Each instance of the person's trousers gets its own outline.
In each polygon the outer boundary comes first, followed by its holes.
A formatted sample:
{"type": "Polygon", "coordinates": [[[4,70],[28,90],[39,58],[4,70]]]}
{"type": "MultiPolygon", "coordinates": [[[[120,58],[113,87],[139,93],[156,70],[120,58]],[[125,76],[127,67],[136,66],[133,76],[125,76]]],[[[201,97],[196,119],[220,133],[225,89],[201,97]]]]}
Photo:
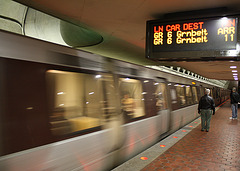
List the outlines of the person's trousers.
{"type": "Polygon", "coordinates": [[[236,102],[235,104],[231,104],[232,112],[232,118],[237,118],[237,116],[238,104],[236,102]]]}
{"type": "Polygon", "coordinates": [[[201,123],[202,129],[204,129],[209,130],[210,126],[210,123],[212,115],[212,110],[210,109],[201,109],[201,123]]]}

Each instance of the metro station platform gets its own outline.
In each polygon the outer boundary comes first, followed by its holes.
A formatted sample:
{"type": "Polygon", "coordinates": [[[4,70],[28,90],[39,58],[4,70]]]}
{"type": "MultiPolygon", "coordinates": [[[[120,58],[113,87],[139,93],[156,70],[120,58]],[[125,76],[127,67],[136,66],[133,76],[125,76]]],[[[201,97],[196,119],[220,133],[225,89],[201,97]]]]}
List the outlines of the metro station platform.
{"type": "Polygon", "coordinates": [[[221,106],[216,109],[216,114],[212,116],[209,132],[202,132],[200,123],[201,123],[200,117],[194,121],[182,128],[145,151],[114,169],[112,171],[168,171],[166,170],[182,171],[240,171],[240,108],[238,112],[238,120],[234,120],[228,119],[231,115],[230,99],[221,106]]]}

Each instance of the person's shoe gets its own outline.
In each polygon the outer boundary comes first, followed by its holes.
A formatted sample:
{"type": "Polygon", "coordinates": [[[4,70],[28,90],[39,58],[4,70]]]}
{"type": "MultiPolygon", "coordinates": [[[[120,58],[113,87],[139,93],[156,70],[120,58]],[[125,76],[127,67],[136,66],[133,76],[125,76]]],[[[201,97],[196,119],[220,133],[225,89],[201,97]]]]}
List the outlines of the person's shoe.
{"type": "Polygon", "coordinates": [[[201,129],[201,131],[204,131],[204,129],[201,129]]]}
{"type": "Polygon", "coordinates": [[[229,119],[234,119],[231,117],[229,117],[229,119]]]}
{"type": "Polygon", "coordinates": [[[206,130],[206,132],[209,132],[209,130],[206,130]]]}

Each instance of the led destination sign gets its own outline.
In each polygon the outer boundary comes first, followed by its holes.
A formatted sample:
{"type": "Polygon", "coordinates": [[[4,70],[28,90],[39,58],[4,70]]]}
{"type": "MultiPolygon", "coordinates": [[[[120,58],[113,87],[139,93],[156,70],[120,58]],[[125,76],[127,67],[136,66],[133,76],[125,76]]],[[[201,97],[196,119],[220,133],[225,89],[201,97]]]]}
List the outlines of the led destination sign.
{"type": "Polygon", "coordinates": [[[148,58],[157,58],[162,57],[162,51],[164,56],[171,56],[171,52],[177,52],[172,54],[176,56],[184,56],[183,52],[188,53],[195,54],[201,52],[196,56],[210,57],[216,55],[218,51],[236,50],[237,40],[237,32],[238,18],[234,17],[229,18],[223,17],[225,18],[203,19],[199,19],[187,21],[173,22],[165,23],[161,23],[157,21],[149,21],[147,24],[147,37],[146,50],[148,58]]]}

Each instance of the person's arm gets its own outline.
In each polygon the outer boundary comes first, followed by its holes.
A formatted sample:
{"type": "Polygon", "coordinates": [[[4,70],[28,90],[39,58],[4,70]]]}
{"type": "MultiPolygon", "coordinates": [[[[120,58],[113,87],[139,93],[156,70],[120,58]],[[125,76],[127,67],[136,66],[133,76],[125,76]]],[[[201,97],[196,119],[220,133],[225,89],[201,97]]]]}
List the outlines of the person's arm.
{"type": "Polygon", "coordinates": [[[212,104],[213,116],[215,113],[215,104],[213,98],[212,100],[212,104]]]}
{"type": "Polygon", "coordinates": [[[202,106],[201,98],[202,99],[201,97],[199,103],[198,108],[198,112],[200,115],[200,110],[202,106]]]}

